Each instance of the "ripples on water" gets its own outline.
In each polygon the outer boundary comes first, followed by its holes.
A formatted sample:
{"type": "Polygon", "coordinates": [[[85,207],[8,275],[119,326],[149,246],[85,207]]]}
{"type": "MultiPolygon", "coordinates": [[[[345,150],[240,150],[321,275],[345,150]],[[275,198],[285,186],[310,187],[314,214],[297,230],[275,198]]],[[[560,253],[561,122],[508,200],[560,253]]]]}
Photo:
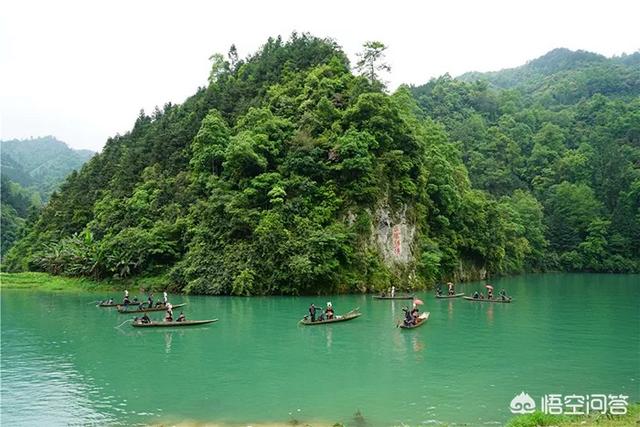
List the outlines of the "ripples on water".
{"type": "MultiPolygon", "coordinates": [[[[172,330],[136,330],[126,324],[116,329],[127,318],[111,309],[98,309],[86,301],[110,295],[2,291],[2,381],[0,409],[1,425],[121,425],[181,422],[185,420],[241,423],[325,420],[328,425],[338,422],[352,423],[354,414],[360,410],[370,425],[464,423],[471,425],[499,425],[509,418],[508,402],[523,389],[536,396],[548,393],[625,393],[638,400],[640,325],[638,276],[544,275],[495,280],[496,287],[507,287],[516,299],[513,304],[484,304],[455,300],[434,300],[431,295],[421,295],[432,314],[428,324],[411,332],[395,328],[406,302],[375,301],[365,296],[344,296],[328,298],[257,298],[173,297],[190,302],[184,309],[189,319],[219,317],[221,322],[207,327],[172,330]],[[330,298],[340,313],[360,305],[363,317],[343,324],[303,327],[295,325],[311,301],[321,304],[330,298]]],[[[481,285],[469,284],[461,287],[467,294],[481,285]]]]}

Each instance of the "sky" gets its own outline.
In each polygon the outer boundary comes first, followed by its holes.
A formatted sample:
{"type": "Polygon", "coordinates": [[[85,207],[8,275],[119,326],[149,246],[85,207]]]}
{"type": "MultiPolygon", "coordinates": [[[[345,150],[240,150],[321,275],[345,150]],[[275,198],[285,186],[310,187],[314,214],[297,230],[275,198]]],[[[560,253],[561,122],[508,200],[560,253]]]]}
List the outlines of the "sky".
{"type": "Polygon", "coordinates": [[[148,112],[168,102],[180,103],[206,83],[210,65],[208,58],[215,52],[226,54],[231,44],[235,44],[241,57],[251,54],[271,36],[281,35],[286,38],[293,30],[335,39],[355,63],[356,54],[365,41],[380,40],[388,46],[387,61],[393,69],[387,78],[391,90],[402,83],[420,84],[447,72],[454,76],[470,71],[489,71],[518,66],[557,47],[594,51],[609,56],[640,50],[640,0],[578,1],[541,0],[506,1],[484,0],[413,1],[407,0],[381,1],[374,0],[192,1],[137,0],[69,1],[0,0],[0,140],[53,135],[73,147],[99,151],[109,137],[130,130],[141,108],[148,112]]]}

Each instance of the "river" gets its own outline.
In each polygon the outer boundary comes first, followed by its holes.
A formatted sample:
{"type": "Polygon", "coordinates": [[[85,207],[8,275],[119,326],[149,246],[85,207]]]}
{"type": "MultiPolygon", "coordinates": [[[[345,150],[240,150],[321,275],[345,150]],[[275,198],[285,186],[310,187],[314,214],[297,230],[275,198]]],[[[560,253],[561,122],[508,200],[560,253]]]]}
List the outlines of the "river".
{"type": "MultiPolygon", "coordinates": [[[[543,394],[627,394],[630,402],[640,400],[640,275],[543,274],[492,280],[497,290],[504,288],[515,298],[512,304],[475,303],[463,300],[436,300],[431,293],[419,293],[431,315],[426,325],[411,331],[395,328],[405,301],[378,301],[363,295],[320,297],[235,297],[171,296],[172,303],[187,302],[184,311],[188,319],[220,318],[219,322],[206,326],[166,330],[139,330],[127,324],[115,328],[128,318],[112,309],[98,308],[89,302],[117,294],[3,290],[1,297],[1,389],[0,420],[2,425],[60,425],[77,424],[120,425],[185,422],[231,424],[305,422],[330,425],[337,422],[366,426],[451,424],[500,425],[513,416],[508,408],[512,398],[523,391],[538,400],[543,394]],[[323,304],[331,300],[338,314],[359,306],[363,316],[345,323],[307,327],[296,325],[311,302],[323,304]],[[358,410],[363,418],[353,417],[358,410]]],[[[457,289],[469,293],[483,286],[478,282],[459,285],[457,289]]],[[[151,313],[151,318],[160,318],[163,313],[151,313]]]]}

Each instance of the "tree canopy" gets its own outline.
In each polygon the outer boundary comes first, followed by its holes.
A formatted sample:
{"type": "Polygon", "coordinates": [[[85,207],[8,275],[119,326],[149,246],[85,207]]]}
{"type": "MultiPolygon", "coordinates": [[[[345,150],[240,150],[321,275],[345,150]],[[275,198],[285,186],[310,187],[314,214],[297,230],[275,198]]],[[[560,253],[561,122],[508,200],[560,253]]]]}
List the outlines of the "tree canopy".
{"type": "MultiPolygon", "coordinates": [[[[271,37],[257,53],[240,60],[233,46],[227,56],[213,55],[210,83],[180,105],[167,104],[150,115],[141,112],[131,132],[114,138],[77,173],[72,173],[6,258],[5,269],[38,269],[58,274],[99,277],[163,274],[174,289],[193,293],[246,295],[351,292],[385,288],[393,284],[418,290],[444,279],[458,280],[546,269],[602,271],[638,271],[640,184],[638,169],[638,94],[613,91],[564,97],[562,83],[532,91],[527,84],[502,89],[484,79],[470,82],[445,76],[418,87],[401,87],[391,95],[384,92],[377,75],[355,75],[346,56],[333,40],[294,33],[288,41],[271,37]]],[[[374,55],[361,65],[375,72],[380,56],[374,55]]],[[[370,48],[383,53],[384,44],[370,48]]]]}

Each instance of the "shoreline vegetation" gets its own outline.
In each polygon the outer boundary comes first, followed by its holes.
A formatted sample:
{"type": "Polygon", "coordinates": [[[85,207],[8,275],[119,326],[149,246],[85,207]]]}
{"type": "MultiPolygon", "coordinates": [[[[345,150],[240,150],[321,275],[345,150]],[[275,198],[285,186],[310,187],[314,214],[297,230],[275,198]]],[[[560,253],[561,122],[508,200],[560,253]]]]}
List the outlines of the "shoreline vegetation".
{"type": "Polygon", "coordinates": [[[130,289],[133,293],[142,288],[153,291],[164,290],[166,287],[166,279],[162,276],[139,277],[128,279],[107,279],[95,280],[88,278],[68,277],[52,275],[48,273],[36,272],[8,273],[2,272],[0,275],[0,290],[6,290],[10,289],[29,290],[56,291],[86,291],[90,292],[103,291],[121,291],[125,289],[130,289]]]}
{"type": "Polygon", "coordinates": [[[385,44],[368,41],[354,64],[335,40],[294,32],[289,39],[271,38],[254,53],[242,59],[233,45],[227,55],[213,54],[209,82],[180,105],[168,103],[149,114],[141,111],[130,132],[115,136],[77,172],[71,173],[45,206],[18,231],[20,238],[1,259],[6,272],[41,271],[63,276],[141,280],[149,276],[165,276],[173,291],[215,295],[283,295],[352,293],[384,290],[395,284],[421,290],[441,281],[456,282],[537,271],[640,273],[640,172],[639,165],[640,54],[609,58],[588,52],[556,49],[520,67],[495,73],[437,77],[419,86],[401,86],[393,92],[385,88],[385,44]]]}
{"type": "MultiPolygon", "coordinates": [[[[503,425],[507,427],[542,427],[546,426],[567,427],[626,427],[640,425],[640,403],[629,404],[627,414],[621,416],[601,415],[603,414],[581,416],[559,415],[548,415],[538,411],[531,414],[516,416],[503,425]]],[[[306,421],[296,419],[280,422],[234,423],[227,423],[192,421],[188,421],[154,424],[155,427],[169,425],[177,427],[244,427],[248,426],[257,427],[285,427],[289,426],[310,427],[358,427],[373,426],[359,410],[349,422],[306,421]]],[[[455,424],[438,423],[439,426],[471,426],[474,424],[455,424]]],[[[411,427],[414,425],[401,423],[393,426],[411,427]]]]}

